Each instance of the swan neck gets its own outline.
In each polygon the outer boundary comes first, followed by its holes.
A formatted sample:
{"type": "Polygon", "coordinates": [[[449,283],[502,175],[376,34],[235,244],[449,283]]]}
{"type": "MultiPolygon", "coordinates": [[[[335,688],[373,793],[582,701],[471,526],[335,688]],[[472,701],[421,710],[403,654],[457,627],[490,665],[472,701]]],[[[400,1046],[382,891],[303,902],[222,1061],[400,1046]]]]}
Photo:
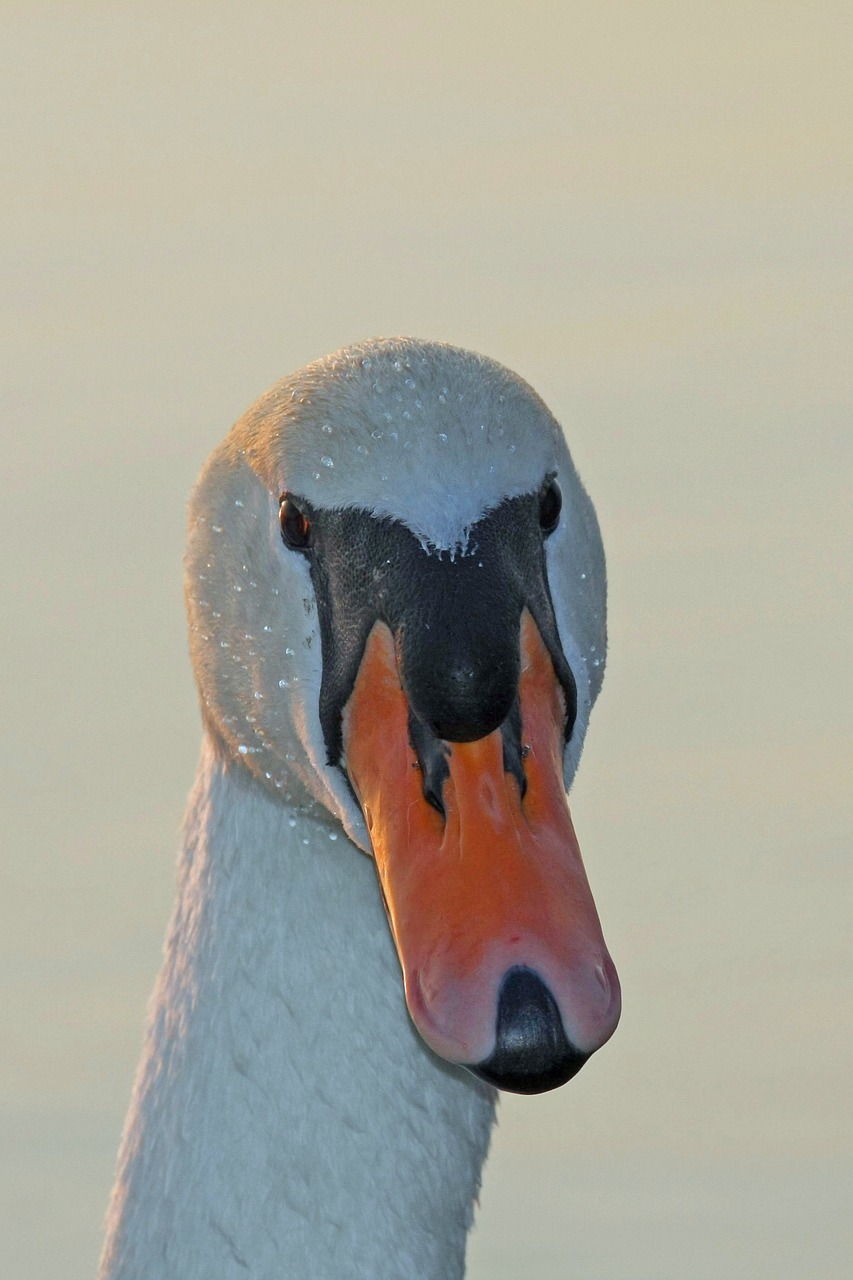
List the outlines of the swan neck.
{"type": "Polygon", "coordinates": [[[419,1039],[406,1014],[400,974],[371,862],[337,829],[284,808],[237,765],[227,766],[207,740],[186,817],[175,907],[122,1146],[100,1280],[128,1280],[145,1275],[180,1275],[183,1280],[250,1275],[266,1278],[359,1276],[453,1280],[464,1272],[464,1251],[493,1117],[493,1092],[465,1073],[437,1060],[419,1039]]]}

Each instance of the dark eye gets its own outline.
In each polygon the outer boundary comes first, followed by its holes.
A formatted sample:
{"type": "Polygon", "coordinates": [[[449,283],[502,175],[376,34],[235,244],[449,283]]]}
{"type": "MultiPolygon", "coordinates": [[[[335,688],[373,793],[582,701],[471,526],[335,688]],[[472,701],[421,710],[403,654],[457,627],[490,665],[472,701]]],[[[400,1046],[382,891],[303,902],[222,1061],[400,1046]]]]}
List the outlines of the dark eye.
{"type": "Polygon", "coordinates": [[[543,532],[547,535],[553,532],[559,521],[562,504],[562,497],[560,488],[555,479],[551,479],[546,486],[541,494],[539,508],[539,522],[543,532]]]}
{"type": "Polygon", "coordinates": [[[282,537],[286,545],[294,549],[303,549],[309,546],[311,541],[311,534],[310,523],[307,517],[288,494],[283,494],[280,499],[280,524],[282,537]]]}

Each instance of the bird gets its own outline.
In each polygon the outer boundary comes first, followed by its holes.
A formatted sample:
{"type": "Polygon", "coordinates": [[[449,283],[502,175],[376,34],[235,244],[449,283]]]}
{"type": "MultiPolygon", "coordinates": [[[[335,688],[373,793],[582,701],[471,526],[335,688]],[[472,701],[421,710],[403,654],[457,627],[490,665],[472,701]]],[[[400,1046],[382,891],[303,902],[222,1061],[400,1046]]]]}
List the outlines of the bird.
{"type": "Polygon", "coordinates": [[[465,1274],[465,1254],[500,1089],[529,1095],[563,1085],[614,1032],[621,1009],[620,983],[605,943],[566,801],[606,662],[606,564],[597,518],[555,417],[526,381],[492,359],[442,342],[379,337],[341,349],[282,379],[240,419],[206,463],[190,500],[184,576],[191,652],[203,724],[201,755],[184,822],[176,899],[120,1150],[99,1275],[102,1280],[310,1280],[455,1280],[465,1274]]]}

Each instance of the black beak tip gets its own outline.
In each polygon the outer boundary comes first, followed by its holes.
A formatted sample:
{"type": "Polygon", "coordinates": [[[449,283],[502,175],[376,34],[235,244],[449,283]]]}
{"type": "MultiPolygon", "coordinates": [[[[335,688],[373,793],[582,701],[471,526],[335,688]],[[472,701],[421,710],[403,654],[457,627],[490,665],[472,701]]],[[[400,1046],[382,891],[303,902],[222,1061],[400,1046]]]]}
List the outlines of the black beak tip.
{"type": "Polygon", "coordinates": [[[589,1056],[575,1049],[566,1036],[559,1010],[551,991],[536,972],[526,967],[518,966],[508,971],[501,986],[498,1003],[495,1050],[488,1059],[467,1068],[478,1077],[503,1090],[525,1094],[541,1093],[561,1086],[577,1074],[589,1056]]]}

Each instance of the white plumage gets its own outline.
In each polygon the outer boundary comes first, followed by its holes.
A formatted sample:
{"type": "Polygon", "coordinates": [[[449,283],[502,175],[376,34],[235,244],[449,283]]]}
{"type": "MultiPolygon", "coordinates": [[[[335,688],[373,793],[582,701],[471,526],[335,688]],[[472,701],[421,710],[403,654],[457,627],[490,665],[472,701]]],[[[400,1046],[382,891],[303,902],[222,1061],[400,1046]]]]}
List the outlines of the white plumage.
{"type": "Polygon", "coordinates": [[[463,550],[473,524],[506,497],[534,491],[548,473],[556,472],[564,495],[563,520],[546,547],[548,577],[563,649],[578,683],[578,721],[563,761],[566,787],[572,780],[603,671],[605,640],[605,564],[595,516],[553,416],[526,383],[492,361],[443,345],[395,338],[348,348],[281,381],[246,414],[208,461],[191,501],[186,580],[192,654],[206,727],[199,771],[187,813],[176,906],[122,1148],[101,1270],[102,1280],[227,1280],[231,1277],[392,1280],[452,1280],[464,1272],[464,1250],[493,1117],[494,1089],[435,1056],[422,1042],[407,1015],[397,960],[378,892],[364,820],[339,768],[328,765],[318,715],[322,657],[314,587],[304,558],[283,551],[278,526],[278,495],[293,490],[323,509],[353,506],[401,520],[435,556],[463,550]]]}

